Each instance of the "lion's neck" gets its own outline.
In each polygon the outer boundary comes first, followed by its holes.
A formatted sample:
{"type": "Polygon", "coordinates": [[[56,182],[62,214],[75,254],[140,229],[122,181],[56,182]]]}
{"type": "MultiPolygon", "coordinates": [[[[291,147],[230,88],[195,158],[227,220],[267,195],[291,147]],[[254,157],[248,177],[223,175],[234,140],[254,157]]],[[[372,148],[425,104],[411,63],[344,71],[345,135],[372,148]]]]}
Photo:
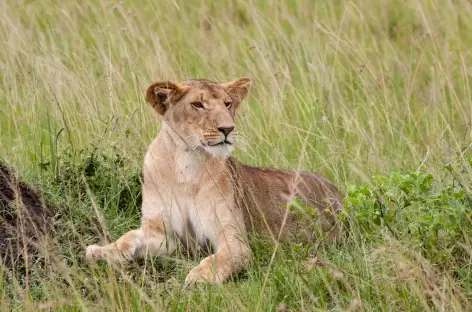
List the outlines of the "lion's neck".
{"type": "Polygon", "coordinates": [[[203,178],[207,176],[214,176],[226,171],[225,160],[223,157],[215,157],[211,155],[203,150],[189,150],[188,148],[180,138],[173,135],[172,130],[167,125],[163,125],[156,140],[157,146],[166,150],[167,157],[171,160],[171,163],[166,165],[169,169],[173,171],[176,178],[177,182],[195,184],[200,183],[203,178]]]}

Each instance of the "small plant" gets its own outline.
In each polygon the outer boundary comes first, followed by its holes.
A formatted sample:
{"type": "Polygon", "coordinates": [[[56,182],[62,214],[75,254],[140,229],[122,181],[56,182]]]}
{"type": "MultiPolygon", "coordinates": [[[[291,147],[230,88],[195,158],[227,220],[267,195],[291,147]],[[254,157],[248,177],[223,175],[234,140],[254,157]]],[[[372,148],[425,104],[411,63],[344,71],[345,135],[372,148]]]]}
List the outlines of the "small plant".
{"type": "Polygon", "coordinates": [[[386,175],[375,176],[371,186],[350,186],[345,201],[346,208],[358,223],[363,233],[367,239],[383,239],[380,228],[384,226],[395,238],[407,241],[415,248],[422,252],[425,257],[438,264],[445,263],[452,259],[457,260],[461,258],[454,249],[458,242],[466,242],[467,238],[472,236],[471,218],[472,214],[471,206],[464,189],[452,180],[447,183],[442,180],[438,187],[434,187],[434,176],[429,173],[417,171],[404,174],[397,172],[386,175]]]}

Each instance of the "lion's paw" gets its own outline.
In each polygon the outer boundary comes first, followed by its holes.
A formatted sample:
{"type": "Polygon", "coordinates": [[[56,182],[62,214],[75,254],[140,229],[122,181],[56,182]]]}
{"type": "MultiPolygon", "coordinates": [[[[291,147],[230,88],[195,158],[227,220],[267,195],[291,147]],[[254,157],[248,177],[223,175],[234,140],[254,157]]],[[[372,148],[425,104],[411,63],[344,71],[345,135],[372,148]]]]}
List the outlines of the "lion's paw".
{"type": "Polygon", "coordinates": [[[193,284],[198,283],[204,282],[216,285],[221,284],[221,280],[218,276],[212,269],[210,265],[202,264],[200,264],[192,269],[188,274],[185,280],[185,287],[188,287],[193,284]]]}
{"type": "Polygon", "coordinates": [[[97,245],[89,245],[86,249],[86,256],[85,254],[86,261],[90,263],[94,263],[95,262],[103,257],[101,247],[97,245]]]}

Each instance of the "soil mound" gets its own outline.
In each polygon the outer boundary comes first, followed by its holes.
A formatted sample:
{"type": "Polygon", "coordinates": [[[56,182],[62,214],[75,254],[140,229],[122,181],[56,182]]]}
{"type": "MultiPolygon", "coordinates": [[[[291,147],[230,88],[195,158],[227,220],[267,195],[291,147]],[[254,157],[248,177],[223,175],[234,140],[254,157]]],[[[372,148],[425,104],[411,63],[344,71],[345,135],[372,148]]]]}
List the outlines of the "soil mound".
{"type": "Polygon", "coordinates": [[[0,160],[0,261],[4,263],[7,267],[12,267],[21,266],[24,262],[26,255],[29,258],[38,256],[38,244],[45,235],[52,230],[53,218],[54,215],[52,207],[45,202],[40,193],[24,183],[20,181],[11,168],[0,160]]]}

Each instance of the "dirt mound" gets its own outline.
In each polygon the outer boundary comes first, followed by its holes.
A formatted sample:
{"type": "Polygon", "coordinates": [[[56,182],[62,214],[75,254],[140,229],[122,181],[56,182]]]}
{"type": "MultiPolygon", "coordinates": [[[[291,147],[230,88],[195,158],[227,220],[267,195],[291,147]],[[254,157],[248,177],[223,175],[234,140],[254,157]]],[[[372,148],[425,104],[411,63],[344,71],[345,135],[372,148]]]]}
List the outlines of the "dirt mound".
{"type": "Polygon", "coordinates": [[[12,170],[0,160],[0,259],[7,267],[15,267],[23,264],[26,254],[29,258],[34,257],[38,254],[37,247],[42,238],[52,229],[52,219],[54,215],[52,207],[46,203],[39,193],[19,180],[12,170]]]}

